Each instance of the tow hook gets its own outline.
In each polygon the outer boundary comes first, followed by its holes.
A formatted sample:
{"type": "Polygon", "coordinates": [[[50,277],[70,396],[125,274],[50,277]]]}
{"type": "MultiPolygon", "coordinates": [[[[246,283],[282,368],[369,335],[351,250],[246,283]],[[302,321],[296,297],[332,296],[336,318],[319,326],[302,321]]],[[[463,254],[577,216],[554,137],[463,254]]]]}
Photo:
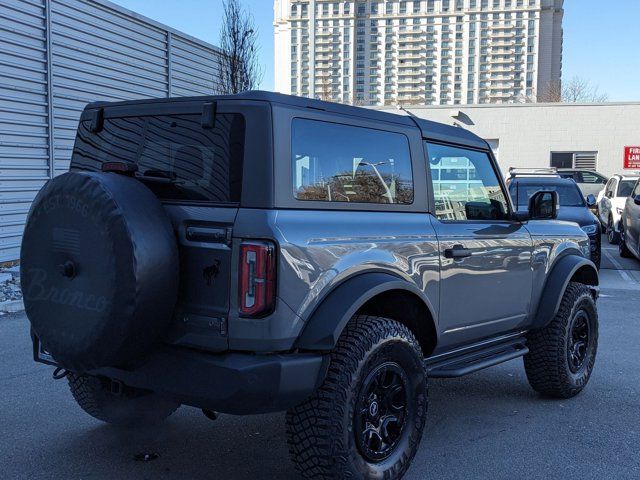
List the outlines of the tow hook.
{"type": "Polygon", "coordinates": [[[219,416],[217,412],[210,410],[206,409],[202,409],[202,413],[208,418],[213,421],[217,420],[218,416],[219,416]]]}
{"type": "Polygon", "coordinates": [[[57,367],[54,371],[52,375],[52,376],[54,380],[59,380],[65,378],[69,373],[69,371],[61,367],[57,367]]]}

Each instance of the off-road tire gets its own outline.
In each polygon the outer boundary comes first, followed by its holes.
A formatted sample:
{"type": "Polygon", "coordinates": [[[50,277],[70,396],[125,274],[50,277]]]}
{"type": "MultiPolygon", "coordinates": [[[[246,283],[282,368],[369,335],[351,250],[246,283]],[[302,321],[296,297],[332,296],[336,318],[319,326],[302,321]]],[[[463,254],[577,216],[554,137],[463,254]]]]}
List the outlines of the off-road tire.
{"type": "Polygon", "coordinates": [[[598,340],[598,316],[595,301],[588,287],[580,283],[570,282],[564,294],[558,313],[547,326],[529,333],[527,344],[530,352],[524,356],[524,364],[527,377],[532,388],[543,395],[562,398],[569,398],[579,394],[589,381],[594,365],[596,357],[598,340]],[[582,311],[586,314],[589,329],[585,357],[580,367],[575,372],[571,370],[569,356],[569,345],[574,323],[582,311]]]}
{"type": "Polygon", "coordinates": [[[630,258],[628,259],[634,258],[634,256],[630,249],[628,247],[626,243],[626,235],[622,226],[623,224],[621,220],[621,227],[619,247],[619,255],[623,258],[630,258]]]}
{"type": "Polygon", "coordinates": [[[76,402],[86,413],[99,420],[113,425],[126,427],[133,426],[147,426],[159,423],[171,415],[180,405],[174,401],[159,396],[151,392],[134,389],[127,387],[118,394],[112,393],[109,387],[109,381],[95,377],[69,373],[68,381],[71,392],[76,402]]]}
{"type": "MultiPolygon", "coordinates": [[[[318,479],[348,479],[382,478],[391,480],[401,478],[408,468],[417,450],[425,424],[428,399],[427,381],[421,348],[414,336],[406,326],[386,318],[366,316],[354,316],[347,325],[331,355],[326,378],[314,395],[302,404],[289,410],[286,416],[287,438],[291,455],[297,469],[305,478],[318,479]],[[366,396],[364,386],[369,385],[371,376],[389,364],[399,365],[406,375],[405,391],[407,400],[405,422],[397,442],[386,458],[371,462],[363,453],[356,432],[356,408],[366,396]]],[[[361,418],[364,410],[359,409],[361,418]]]]}

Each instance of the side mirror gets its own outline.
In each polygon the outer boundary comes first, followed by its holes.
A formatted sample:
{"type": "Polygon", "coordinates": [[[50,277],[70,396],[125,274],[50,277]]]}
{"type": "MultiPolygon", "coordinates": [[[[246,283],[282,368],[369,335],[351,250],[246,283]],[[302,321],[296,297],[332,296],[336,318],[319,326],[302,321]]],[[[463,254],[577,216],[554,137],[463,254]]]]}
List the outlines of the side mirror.
{"type": "Polygon", "coordinates": [[[634,202],[636,205],[640,205],[640,195],[636,195],[634,198],[634,202]]]}
{"type": "Polygon", "coordinates": [[[529,218],[532,220],[542,220],[544,219],[549,220],[557,218],[557,211],[559,208],[559,197],[557,191],[538,191],[531,196],[529,200],[529,218]]]}
{"type": "Polygon", "coordinates": [[[587,206],[590,207],[590,208],[595,206],[597,202],[595,197],[593,194],[589,194],[588,196],[587,194],[586,200],[587,206]]]}

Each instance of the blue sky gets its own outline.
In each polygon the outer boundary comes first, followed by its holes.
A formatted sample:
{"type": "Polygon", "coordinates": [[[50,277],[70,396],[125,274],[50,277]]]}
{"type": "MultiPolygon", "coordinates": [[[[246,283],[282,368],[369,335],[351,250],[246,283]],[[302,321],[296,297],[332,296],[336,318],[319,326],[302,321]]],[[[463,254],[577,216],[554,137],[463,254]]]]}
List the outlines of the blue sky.
{"type": "MultiPolygon", "coordinates": [[[[640,23],[640,0],[565,0],[563,78],[567,80],[574,76],[584,77],[599,87],[600,92],[608,94],[611,101],[640,101],[640,23]]],[[[217,44],[220,30],[222,0],[182,0],[178,1],[138,0],[112,0],[118,4],[201,39],[217,44]]],[[[262,89],[273,90],[274,79],[273,48],[273,0],[242,0],[254,16],[260,39],[261,48],[260,54],[264,70],[262,89]]]]}

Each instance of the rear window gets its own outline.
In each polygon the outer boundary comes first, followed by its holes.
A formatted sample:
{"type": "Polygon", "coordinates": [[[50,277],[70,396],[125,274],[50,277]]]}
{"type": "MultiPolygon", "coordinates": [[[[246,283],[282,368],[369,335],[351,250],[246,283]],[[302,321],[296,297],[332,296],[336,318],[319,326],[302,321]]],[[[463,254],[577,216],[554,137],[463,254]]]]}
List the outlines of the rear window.
{"type": "Polygon", "coordinates": [[[618,187],[617,197],[627,197],[631,195],[633,191],[634,187],[636,183],[636,180],[621,180],[618,187]]]}
{"type": "Polygon", "coordinates": [[[294,119],[292,127],[292,151],[294,194],[298,200],[308,200],[336,202],[412,204],[413,200],[413,185],[410,152],[408,138],[403,134],[372,129],[312,120],[294,119]]]}
{"type": "Polygon", "coordinates": [[[239,114],[218,114],[215,119],[215,127],[207,130],[201,126],[201,114],[144,116],[140,117],[106,118],[101,132],[91,133],[89,120],[80,123],[72,158],[72,170],[100,171],[104,162],[127,162],[137,165],[136,177],[146,184],[160,199],[236,203],[240,201],[245,125],[243,116],[239,114]]]}
{"type": "Polygon", "coordinates": [[[516,182],[510,185],[510,194],[515,204],[521,209],[527,207],[529,199],[532,195],[538,191],[557,191],[559,198],[559,205],[566,207],[581,207],[585,206],[584,200],[578,188],[575,184],[571,185],[561,185],[545,184],[537,185],[533,184],[516,182]]]}

